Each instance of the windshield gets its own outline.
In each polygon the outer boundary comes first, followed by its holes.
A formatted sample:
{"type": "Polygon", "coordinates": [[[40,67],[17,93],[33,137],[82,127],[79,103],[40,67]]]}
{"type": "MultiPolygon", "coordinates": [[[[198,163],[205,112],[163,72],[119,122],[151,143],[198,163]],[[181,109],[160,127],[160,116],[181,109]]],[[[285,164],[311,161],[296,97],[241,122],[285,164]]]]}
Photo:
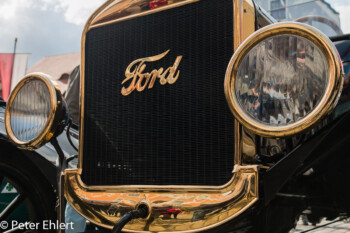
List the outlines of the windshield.
{"type": "Polygon", "coordinates": [[[329,37],[344,34],[350,33],[350,0],[255,0],[258,4],[273,16],[276,20],[281,22],[286,21],[294,21],[309,24],[319,29],[329,37]]]}

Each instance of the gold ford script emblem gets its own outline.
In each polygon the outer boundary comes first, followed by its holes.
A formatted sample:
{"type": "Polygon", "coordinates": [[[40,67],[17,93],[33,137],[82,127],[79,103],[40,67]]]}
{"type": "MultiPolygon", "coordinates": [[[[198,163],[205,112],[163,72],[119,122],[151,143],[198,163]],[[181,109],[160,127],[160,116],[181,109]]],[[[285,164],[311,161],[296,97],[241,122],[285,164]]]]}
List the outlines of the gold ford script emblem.
{"type": "Polygon", "coordinates": [[[138,59],[129,64],[125,72],[125,78],[122,82],[122,85],[126,84],[128,81],[132,81],[127,87],[123,86],[121,91],[122,95],[126,96],[132,93],[135,89],[140,92],[144,90],[148,85],[148,89],[152,89],[157,78],[161,84],[162,85],[168,84],[172,84],[176,82],[179,76],[180,71],[176,71],[179,65],[182,58],[182,56],[178,56],[175,61],[173,65],[164,70],[164,68],[154,69],[149,73],[145,71],[147,62],[154,62],[162,59],[168,54],[170,50],[168,50],[161,54],[155,56],[143,58],[138,59]]]}

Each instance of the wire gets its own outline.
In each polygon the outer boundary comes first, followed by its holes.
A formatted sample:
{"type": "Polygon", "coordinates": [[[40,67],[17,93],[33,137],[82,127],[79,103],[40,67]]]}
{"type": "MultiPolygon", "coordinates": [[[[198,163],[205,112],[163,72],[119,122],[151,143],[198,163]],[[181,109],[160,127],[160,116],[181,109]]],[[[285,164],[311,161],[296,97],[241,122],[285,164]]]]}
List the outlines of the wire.
{"type": "Polygon", "coordinates": [[[78,151],[77,147],[75,146],[71,139],[70,130],[72,124],[72,120],[70,119],[69,118],[68,125],[66,132],[68,140],[72,147],[77,151],[78,151]]]}
{"type": "Polygon", "coordinates": [[[129,222],[134,219],[139,218],[146,218],[148,214],[148,208],[145,206],[140,206],[139,209],[135,210],[132,211],[126,214],[121,218],[118,221],[114,226],[112,233],[120,233],[124,226],[129,222]]]}
{"type": "Polygon", "coordinates": [[[337,220],[333,221],[323,225],[318,226],[314,228],[304,231],[300,232],[303,233],[309,232],[315,230],[319,228],[321,228],[325,226],[330,225],[337,222],[347,219],[347,217],[342,217],[344,218],[341,218],[337,220]]]}

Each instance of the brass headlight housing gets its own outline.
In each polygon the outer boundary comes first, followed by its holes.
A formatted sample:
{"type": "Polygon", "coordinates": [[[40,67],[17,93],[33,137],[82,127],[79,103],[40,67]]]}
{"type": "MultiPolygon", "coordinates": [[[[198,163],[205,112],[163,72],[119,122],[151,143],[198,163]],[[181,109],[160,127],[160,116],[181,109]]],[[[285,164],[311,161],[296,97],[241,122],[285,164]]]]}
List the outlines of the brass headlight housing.
{"type": "Polygon", "coordinates": [[[9,139],[18,147],[31,150],[38,148],[49,141],[55,134],[60,125],[64,125],[67,119],[67,114],[65,105],[60,91],[58,87],[54,86],[47,75],[40,73],[33,73],[24,77],[16,86],[12,92],[8,100],[6,109],[5,118],[6,129],[9,139]]]}
{"type": "Polygon", "coordinates": [[[339,98],[343,81],[343,71],[342,64],[333,43],[320,31],[310,26],[298,23],[279,23],[264,28],[254,33],[243,42],[232,57],[226,73],[225,84],[225,93],[231,110],[238,121],[246,128],[259,135],[267,137],[283,137],[293,135],[311,127],[334,108],[339,98]]]}

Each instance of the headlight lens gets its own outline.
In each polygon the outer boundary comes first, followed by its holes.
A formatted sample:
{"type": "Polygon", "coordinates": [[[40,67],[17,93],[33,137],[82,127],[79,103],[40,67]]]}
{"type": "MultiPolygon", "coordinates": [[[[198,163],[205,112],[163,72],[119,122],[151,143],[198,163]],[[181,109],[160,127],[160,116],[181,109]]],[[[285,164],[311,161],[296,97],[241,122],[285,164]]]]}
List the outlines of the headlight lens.
{"type": "Polygon", "coordinates": [[[238,121],[246,128],[259,135],[269,137],[280,137],[293,135],[311,127],[332,110],[338,101],[342,87],[343,77],[343,71],[341,62],[333,43],[321,32],[310,26],[298,23],[279,23],[264,28],[254,33],[245,40],[234,54],[227,69],[225,81],[225,93],[231,110],[238,121]]]}
{"type": "Polygon", "coordinates": [[[10,109],[10,122],[12,130],[14,134],[20,141],[27,142],[32,140],[40,134],[47,122],[50,115],[51,104],[51,100],[50,95],[48,88],[45,83],[41,80],[34,80],[21,87],[14,99],[12,105],[10,109]]]}
{"type": "Polygon", "coordinates": [[[264,124],[275,126],[284,126],[297,122],[309,114],[320,102],[326,91],[328,80],[328,65],[325,57],[319,48],[309,40],[295,35],[278,35],[264,40],[252,48],[243,59],[238,68],[238,72],[235,81],[235,94],[241,108],[251,117],[264,124]]]}
{"type": "Polygon", "coordinates": [[[60,133],[64,126],[68,118],[63,98],[58,88],[52,84],[49,76],[41,73],[34,73],[26,76],[18,83],[12,92],[8,100],[6,108],[5,119],[6,129],[8,136],[18,147],[26,149],[34,149],[38,148],[50,140],[56,133],[60,133]]]}

